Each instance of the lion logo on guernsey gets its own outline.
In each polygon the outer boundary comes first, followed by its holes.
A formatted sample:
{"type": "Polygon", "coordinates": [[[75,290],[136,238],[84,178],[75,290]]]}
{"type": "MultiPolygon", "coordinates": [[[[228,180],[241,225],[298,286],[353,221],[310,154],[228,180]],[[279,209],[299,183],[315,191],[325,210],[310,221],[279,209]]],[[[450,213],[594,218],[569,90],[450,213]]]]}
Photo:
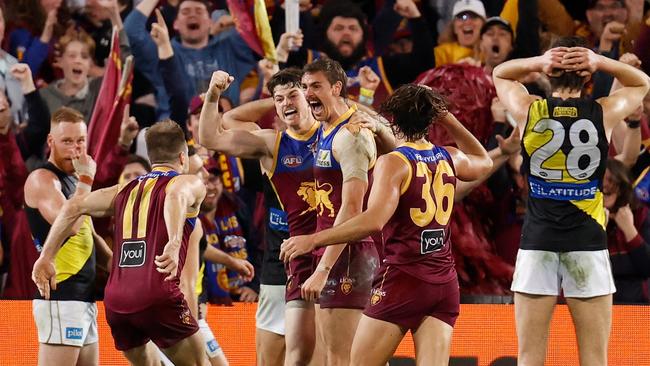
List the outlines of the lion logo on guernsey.
{"type": "Polygon", "coordinates": [[[329,211],[328,217],[335,217],[335,208],[329,197],[333,189],[331,184],[327,183],[320,184],[317,182],[302,182],[297,192],[297,194],[310,206],[299,215],[302,215],[312,211],[318,210],[318,215],[322,217],[326,209],[329,211]]]}
{"type": "Polygon", "coordinates": [[[383,298],[386,294],[386,292],[381,289],[373,289],[370,301],[371,306],[377,305],[377,304],[381,302],[383,298]]]}

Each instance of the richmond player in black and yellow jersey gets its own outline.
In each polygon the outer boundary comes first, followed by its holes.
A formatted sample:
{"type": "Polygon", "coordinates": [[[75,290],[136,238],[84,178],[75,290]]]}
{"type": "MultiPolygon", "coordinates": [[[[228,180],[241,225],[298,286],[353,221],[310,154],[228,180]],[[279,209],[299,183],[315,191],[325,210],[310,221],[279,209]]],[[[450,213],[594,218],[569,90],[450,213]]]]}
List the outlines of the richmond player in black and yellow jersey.
{"type": "MultiPolygon", "coordinates": [[[[71,226],[74,234],[66,238],[54,259],[56,288],[47,299],[37,293],[33,303],[33,315],[37,326],[39,343],[39,365],[92,365],[98,363],[97,309],[94,301],[95,289],[96,246],[104,258],[111,258],[110,249],[102,239],[94,233],[90,217],[84,215],[71,226]]],[[[96,164],[90,160],[78,161],[86,152],[87,129],[81,114],[73,109],[63,107],[52,114],[48,144],[50,155],[47,164],[29,175],[25,184],[25,209],[35,245],[40,252],[55,219],[60,213],[65,202],[73,196],[90,192],[96,164]]]]}
{"type": "Polygon", "coordinates": [[[603,203],[602,185],[609,141],[613,128],[638,107],[650,86],[647,75],[628,65],[596,54],[583,46],[585,41],[575,37],[559,39],[543,56],[509,61],[495,68],[493,76],[499,98],[516,119],[522,132],[523,173],[527,179],[528,203],[512,288],[515,293],[515,312],[518,340],[518,365],[544,365],[548,330],[556,298],[562,290],[570,310],[576,330],[581,365],[607,365],[607,345],[611,324],[611,295],[615,290],[612,278],[605,233],[606,215],[603,203]],[[618,79],[624,87],[608,96],[595,101],[581,98],[581,89],[595,71],[606,72],[618,79]],[[532,96],[517,82],[532,73],[546,73],[550,80],[553,95],[543,100],[532,96]]]}

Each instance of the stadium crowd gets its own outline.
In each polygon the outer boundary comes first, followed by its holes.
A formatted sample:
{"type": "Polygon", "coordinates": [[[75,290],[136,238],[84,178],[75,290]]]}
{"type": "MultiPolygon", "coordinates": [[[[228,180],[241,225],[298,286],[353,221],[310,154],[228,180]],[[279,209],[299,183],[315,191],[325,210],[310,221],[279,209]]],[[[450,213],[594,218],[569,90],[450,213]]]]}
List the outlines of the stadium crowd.
{"type": "MultiPolygon", "coordinates": [[[[218,99],[219,113],[228,121],[257,123],[261,129],[286,129],[267,100],[275,92],[266,86],[276,72],[292,67],[300,68],[324,57],[338,61],[346,72],[348,99],[375,110],[401,85],[414,82],[430,86],[445,97],[449,111],[483,144],[494,164],[486,178],[458,186],[450,223],[452,251],[461,292],[467,300],[509,295],[526,209],[527,186],[521,173],[521,142],[514,118],[497,96],[492,77],[493,69],[507,60],[542,55],[558,36],[582,36],[594,52],[650,73],[650,0],[299,0],[299,31],[285,31],[286,7],[282,0],[265,2],[277,59],[265,58],[251,42],[248,31],[232,8],[253,2],[216,0],[0,0],[0,214],[0,297],[4,299],[33,299],[36,289],[30,275],[51,224],[65,201],[76,189],[66,186],[65,175],[29,175],[46,164],[54,144],[88,146],[92,152],[103,151],[91,181],[93,190],[130,181],[151,171],[144,133],[157,122],[168,118],[181,126],[190,147],[190,170],[202,177],[208,191],[199,216],[203,229],[199,303],[230,305],[233,301],[256,302],[266,286],[284,286],[288,281],[278,248],[268,250],[269,238],[286,238],[286,221],[267,200],[274,195],[258,159],[240,158],[238,154],[206,148],[198,125],[213,73],[222,70],[234,78],[218,99]],[[127,89],[130,100],[117,119],[119,126],[113,134],[101,132],[114,101],[103,94],[111,65],[130,65],[132,57],[133,77],[127,89]],[[50,122],[80,120],[88,126],[88,139],[56,141],[50,131],[50,122]],[[112,47],[115,29],[119,47],[112,47]],[[39,223],[35,215],[49,222],[39,223]]],[[[614,303],[650,303],[649,287],[650,267],[650,125],[650,95],[646,95],[644,103],[613,130],[603,187],[604,203],[608,212],[607,241],[616,289],[614,303]]],[[[102,300],[108,274],[114,222],[101,218],[87,227],[96,274],[87,278],[87,300],[102,300]]],[[[582,93],[596,101],[622,86],[608,74],[595,72],[582,93]]],[[[546,98],[552,88],[547,77],[539,73],[522,82],[530,94],[546,98]]],[[[454,145],[454,141],[444,127],[434,124],[427,135],[435,145],[454,145]]],[[[70,155],[58,158],[74,173],[70,155]]],[[[205,316],[205,307],[199,306],[199,319],[205,316]]],[[[274,332],[272,324],[261,328],[274,332]]]]}

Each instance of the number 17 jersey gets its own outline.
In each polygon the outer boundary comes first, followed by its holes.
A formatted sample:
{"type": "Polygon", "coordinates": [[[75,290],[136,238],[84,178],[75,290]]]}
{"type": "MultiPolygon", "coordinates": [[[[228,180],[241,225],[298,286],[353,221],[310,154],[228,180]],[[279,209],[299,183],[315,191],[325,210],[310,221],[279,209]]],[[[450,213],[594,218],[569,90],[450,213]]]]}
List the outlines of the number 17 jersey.
{"type": "Polygon", "coordinates": [[[603,113],[599,103],[585,99],[571,98],[564,100],[557,97],[534,101],[530,107],[522,141],[523,166],[521,172],[527,176],[528,204],[522,232],[520,249],[541,250],[557,252],[602,250],[607,248],[605,229],[605,214],[602,190],[602,185],[608,154],[608,143],[603,124],[603,113]]]}

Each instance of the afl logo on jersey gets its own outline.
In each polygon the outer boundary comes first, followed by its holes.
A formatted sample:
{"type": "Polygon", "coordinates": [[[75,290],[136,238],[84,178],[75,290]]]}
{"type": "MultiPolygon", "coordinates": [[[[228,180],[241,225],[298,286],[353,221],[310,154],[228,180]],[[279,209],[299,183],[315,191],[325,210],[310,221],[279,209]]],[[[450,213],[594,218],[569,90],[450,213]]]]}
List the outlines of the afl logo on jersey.
{"type": "Polygon", "coordinates": [[[293,155],[288,155],[284,157],[283,156],[282,162],[284,165],[290,168],[294,168],[299,166],[303,163],[302,157],[293,155]]]}

